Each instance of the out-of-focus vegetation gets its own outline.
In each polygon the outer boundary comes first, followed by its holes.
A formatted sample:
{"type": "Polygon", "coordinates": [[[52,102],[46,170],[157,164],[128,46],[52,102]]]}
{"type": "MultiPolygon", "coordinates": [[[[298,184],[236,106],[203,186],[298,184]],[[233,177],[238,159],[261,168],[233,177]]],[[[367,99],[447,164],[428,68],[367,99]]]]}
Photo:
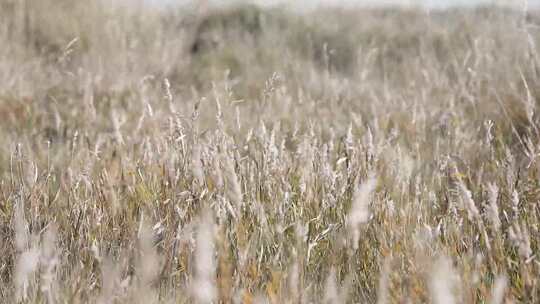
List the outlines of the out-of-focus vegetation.
{"type": "Polygon", "coordinates": [[[0,298],[3,302],[44,303],[365,303],[534,303],[540,301],[539,224],[540,123],[537,111],[539,91],[539,13],[491,7],[428,12],[420,9],[387,8],[348,10],[335,9],[298,14],[282,8],[261,9],[251,5],[214,9],[202,5],[165,12],[140,4],[120,5],[105,1],[7,0],[0,3],[0,265],[0,298]]]}

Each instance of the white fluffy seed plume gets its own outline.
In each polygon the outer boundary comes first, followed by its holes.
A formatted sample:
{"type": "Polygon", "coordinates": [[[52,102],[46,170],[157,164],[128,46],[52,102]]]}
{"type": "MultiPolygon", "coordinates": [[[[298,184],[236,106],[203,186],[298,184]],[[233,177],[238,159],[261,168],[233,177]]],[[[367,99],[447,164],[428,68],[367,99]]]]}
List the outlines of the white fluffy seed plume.
{"type": "Polygon", "coordinates": [[[215,280],[216,262],[214,258],[214,229],[213,216],[211,212],[205,211],[201,217],[197,232],[195,256],[195,271],[193,283],[191,287],[191,290],[196,301],[196,303],[207,304],[213,303],[215,301],[217,294],[217,290],[215,284],[215,280]]]}
{"type": "Polygon", "coordinates": [[[455,281],[455,274],[451,264],[451,260],[446,257],[440,257],[435,263],[431,272],[429,285],[432,303],[437,304],[452,304],[457,303],[455,296],[453,292],[455,281]]]}
{"type": "Polygon", "coordinates": [[[360,226],[368,222],[370,217],[370,212],[369,207],[373,191],[375,190],[377,183],[377,179],[372,173],[366,181],[356,188],[353,195],[351,209],[346,219],[346,223],[349,234],[352,238],[354,250],[358,248],[358,242],[360,238],[360,226]]]}

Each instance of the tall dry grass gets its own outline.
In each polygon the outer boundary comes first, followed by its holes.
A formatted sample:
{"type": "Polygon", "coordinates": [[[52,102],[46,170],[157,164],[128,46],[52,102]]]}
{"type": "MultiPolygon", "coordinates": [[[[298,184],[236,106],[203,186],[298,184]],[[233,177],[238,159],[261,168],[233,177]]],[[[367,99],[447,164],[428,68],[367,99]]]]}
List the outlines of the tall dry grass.
{"type": "Polygon", "coordinates": [[[165,12],[138,5],[120,6],[98,1],[5,1],[0,4],[0,157],[0,299],[6,303],[376,303],[535,303],[540,301],[538,247],[540,217],[538,83],[538,13],[497,8],[459,9],[432,13],[414,9],[330,10],[298,15],[279,9],[261,10],[251,6],[214,10],[200,6],[165,12]]]}

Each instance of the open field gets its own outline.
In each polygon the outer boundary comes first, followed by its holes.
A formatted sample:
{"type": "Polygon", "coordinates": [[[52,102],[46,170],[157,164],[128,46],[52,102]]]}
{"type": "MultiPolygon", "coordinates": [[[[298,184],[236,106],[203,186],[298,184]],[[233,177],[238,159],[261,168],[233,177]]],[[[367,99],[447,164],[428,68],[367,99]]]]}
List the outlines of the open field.
{"type": "Polygon", "coordinates": [[[141,5],[115,6],[98,1],[43,0],[34,2],[5,0],[0,5],[0,303],[540,303],[540,116],[537,112],[540,94],[540,13],[489,7],[432,12],[410,9],[325,10],[298,15],[277,8],[264,10],[249,5],[220,11],[199,6],[176,12],[155,11],[141,5]]]}

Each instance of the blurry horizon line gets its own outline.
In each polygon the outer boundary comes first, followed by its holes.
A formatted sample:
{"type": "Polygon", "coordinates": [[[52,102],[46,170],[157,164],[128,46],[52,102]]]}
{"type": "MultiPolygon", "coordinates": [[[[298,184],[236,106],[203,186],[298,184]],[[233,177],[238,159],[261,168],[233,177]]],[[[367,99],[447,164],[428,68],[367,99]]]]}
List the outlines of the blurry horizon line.
{"type": "Polygon", "coordinates": [[[508,7],[525,10],[529,8],[540,8],[540,0],[456,0],[355,0],[300,0],[296,1],[278,0],[229,0],[231,1],[220,0],[143,0],[143,2],[153,5],[166,7],[177,6],[187,6],[203,2],[207,5],[213,7],[224,7],[245,4],[252,4],[264,7],[281,7],[300,11],[305,10],[311,10],[323,8],[366,8],[389,7],[412,8],[435,9],[447,9],[463,7],[473,8],[484,5],[490,5],[508,7]]]}

